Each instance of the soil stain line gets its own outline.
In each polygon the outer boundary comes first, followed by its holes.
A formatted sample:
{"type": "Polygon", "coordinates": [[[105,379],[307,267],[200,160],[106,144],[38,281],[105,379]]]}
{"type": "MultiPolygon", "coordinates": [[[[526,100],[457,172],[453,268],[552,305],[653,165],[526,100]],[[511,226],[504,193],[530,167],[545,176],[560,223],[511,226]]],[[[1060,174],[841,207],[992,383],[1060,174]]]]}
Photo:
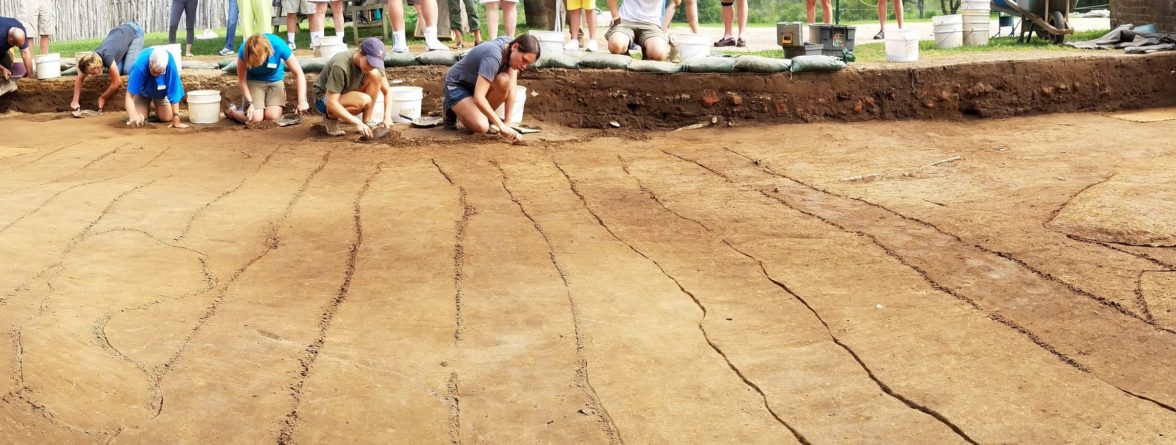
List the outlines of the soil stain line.
{"type": "MultiPolygon", "coordinates": [[[[917,403],[891,389],[888,385],[879,379],[853,349],[844,343],[837,337],[822,316],[802,297],[785,284],[773,278],[767,271],[763,261],[737,248],[729,241],[722,237],[718,237],[728,248],[756,263],[765,278],[806,307],[824,328],[832,341],[848,353],[873,382],[886,394],[901,402],[909,408],[919,411],[932,417],[950,429],[966,441],[973,444],[978,444],[958,426],[941,414],[931,408],[917,403]]],[[[713,236],[718,236],[704,224],[694,219],[686,217],[671,209],[654,193],[643,185],[640,179],[629,171],[627,164],[623,158],[618,155],[622,162],[623,171],[637,181],[641,190],[668,212],[684,220],[697,224],[713,236]]]]}
{"type": "Polygon", "coordinates": [[[723,359],[726,364],[744,384],[757,392],[763,402],[764,407],[775,420],[791,432],[795,439],[803,445],[810,445],[809,441],[797,430],[775,412],[771,407],[765,394],[760,387],[746,377],[739,368],[735,366],[721,349],[710,338],[704,327],[707,311],[705,307],[695,295],[682,286],[680,282],[666,271],[659,263],[617,235],[588,204],[585,197],[578,189],[575,182],[553,156],[551,160],[556,169],[563,175],[571,190],[580,200],[585,210],[595,218],[599,225],[615,239],[651,263],[660,270],[663,275],[675,283],[679,290],[690,298],[700,310],[702,315],[699,320],[698,327],[703,336],[706,343],[723,359]]]}
{"type": "Polygon", "coordinates": [[[459,381],[457,372],[451,372],[447,384],[447,392],[446,401],[449,407],[448,429],[451,445],[461,445],[461,426],[460,417],[461,413],[459,391],[459,381]]]}
{"type": "Polygon", "coordinates": [[[281,445],[291,444],[300,418],[299,408],[306,381],[309,377],[325,343],[327,334],[332,324],[334,317],[349,295],[350,288],[355,274],[358,253],[363,244],[362,213],[361,202],[375,179],[382,171],[384,167],[383,163],[378,163],[375,169],[366,179],[354,198],[353,207],[354,241],[349,248],[343,280],[334,297],[325,304],[320,318],[317,336],[313,342],[306,347],[304,356],[299,359],[298,379],[291,387],[291,409],[281,426],[277,442],[281,445]]]}
{"type": "Polygon", "coordinates": [[[568,280],[568,275],[558,260],[549,236],[535,218],[529,213],[524,205],[508,186],[508,175],[497,161],[490,161],[491,165],[498,169],[503,189],[544,240],[550,262],[559,275],[563,283],[570,310],[573,326],[577,357],[577,368],[575,374],[576,383],[585,393],[589,398],[591,406],[597,414],[598,420],[603,424],[605,431],[609,437],[609,444],[624,444],[623,439],[616,425],[593,386],[589,377],[589,366],[585,355],[581,321],[577,304],[572,294],[568,280]]]}
{"type": "Polygon", "coordinates": [[[45,154],[30,161],[20,165],[10,167],[4,171],[11,171],[30,165],[56,153],[68,148],[79,145],[82,142],[74,142],[60,147],[52,150],[45,154]]]}
{"type": "MultiPolygon", "coordinates": [[[[162,381],[176,365],[193,340],[212,317],[215,316],[220,305],[226,298],[228,290],[251,266],[274,250],[278,248],[280,242],[279,233],[280,227],[288,217],[294,207],[304,195],[309,186],[316,176],[323,171],[329,162],[332,152],[328,150],[323,156],[318,166],[307,175],[300,187],[291,197],[282,215],[276,220],[271,222],[264,239],[265,248],[255,256],[247,261],[235,271],[227,281],[216,291],[216,295],[198,319],[196,324],[169,359],[162,365],[156,368],[153,385],[157,389],[162,386],[162,381]]],[[[164,400],[161,392],[153,419],[158,417],[162,412],[164,400]]]]}
{"type": "Polygon", "coordinates": [[[246,184],[248,180],[256,176],[271,160],[274,155],[283,147],[279,145],[269,152],[250,174],[240,180],[236,186],[226,190],[193,212],[187,221],[184,228],[178,236],[173,239],[176,241],[181,241],[186,238],[192,229],[197,219],[208,209],[221,200],[231,195],[236,192],[246,184]]]}

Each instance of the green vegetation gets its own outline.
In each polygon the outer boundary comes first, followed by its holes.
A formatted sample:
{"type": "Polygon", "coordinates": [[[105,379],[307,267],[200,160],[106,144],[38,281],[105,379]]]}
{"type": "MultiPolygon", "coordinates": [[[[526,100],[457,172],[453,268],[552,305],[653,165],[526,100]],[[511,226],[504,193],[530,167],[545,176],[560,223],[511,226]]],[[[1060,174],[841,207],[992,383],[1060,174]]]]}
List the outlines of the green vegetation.
{"type": "MultiPolygon", "coordinates": [[[[934,42],[929,40],[920,41],[920,58],[930,58],[956,54],[1013,51],[1045,50],[1054,51],[1085,51],[1066,46],[1051,45],[1045,40],[1034,38],[1028,43],[1016,43],[1016,37],[999,37],[990,39],[989,45],[979,46],[968,46],[949,49],[934,49],[934,42]]],[[[858,45],[855,49],[856,61],[861,62],[883,62],[886,58],[884,44],[870,44],[866,45],[858,45]]],[[[1109,30],[1080,32],[1067,37],[1067,41],[1080,41],[1091,40],[1105,35],[1109,30]]],[[[784,54],[782,49],[753,52],[739,52],[727,51],[726,54],[737,55],[756,55],[768,57],[783,58],[784,54]]]]}

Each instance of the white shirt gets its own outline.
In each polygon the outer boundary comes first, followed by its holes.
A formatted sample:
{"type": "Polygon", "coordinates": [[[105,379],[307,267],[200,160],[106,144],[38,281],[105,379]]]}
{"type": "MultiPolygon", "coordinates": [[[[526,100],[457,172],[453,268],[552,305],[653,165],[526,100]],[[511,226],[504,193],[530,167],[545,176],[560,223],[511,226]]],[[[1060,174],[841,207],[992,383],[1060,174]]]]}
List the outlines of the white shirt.
{"type": "Polygon", "coordinates": [[[619,8],[618,15],[622,20],[638,22],[661,26],[663,16],[665,8],[665,0],[624,0],[619,8]]]}

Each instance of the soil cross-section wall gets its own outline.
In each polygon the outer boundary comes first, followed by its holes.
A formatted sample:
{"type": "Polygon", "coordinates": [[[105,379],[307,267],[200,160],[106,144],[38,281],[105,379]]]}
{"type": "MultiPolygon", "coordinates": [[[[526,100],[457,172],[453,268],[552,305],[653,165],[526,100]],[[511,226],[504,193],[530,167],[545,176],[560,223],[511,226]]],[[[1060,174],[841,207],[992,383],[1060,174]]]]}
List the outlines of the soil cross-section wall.
{"type": "MultiPolygon", "coordinates": [[[[665,75],[624,71],[551,69],[525,72],[521,81],[531,92],[525,104],[527,118],[577,127],[605,127],[613,120],[630,129],[673,128],[705,121],[750,120],[773,122],[851,121],[913,119],[961,119],[971,117],[997,117],[1083,111],[1099,111],[1176,105],[1176,54],[1131,55],[1100,55],[1023,60],[1009,60],[928,66],[861,65],[835,73],[761,74],[746,73],[665,75]]],[[[56,80],[24,83],[18,92],[0,98],[0,111],[47,112],[68,110],[74,78],[56,80]]],[[[446,67],[390,68],[389,77],[425,88],[424,112],[440,113],[440,82],[446,67]]],[[[192,71],[184,74],[186,90],[217,89],[233,100],[240,96],[235,76],[192,71]]],[[[82,103],[93,103],[107,81],[103,78],[86,82],[82,103]]],[[[121,106],[123,101],[115,99],[107,104],[112,109],[121,106]]],[[[292,83],[287,82],[290,96],[295,93],[292,83]]]]}

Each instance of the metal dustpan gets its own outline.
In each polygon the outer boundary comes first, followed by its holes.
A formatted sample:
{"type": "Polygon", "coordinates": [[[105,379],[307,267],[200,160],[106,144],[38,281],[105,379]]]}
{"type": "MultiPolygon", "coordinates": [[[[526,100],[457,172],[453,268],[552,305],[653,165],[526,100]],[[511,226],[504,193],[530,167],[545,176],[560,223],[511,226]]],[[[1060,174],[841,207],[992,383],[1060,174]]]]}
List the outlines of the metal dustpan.
{"type": "Polygon", "coordinates": [[[409,121],[412,128],[432,128],[442,124],[442,118],[434,116],[424,116],[417,118],[401,114],[400,117],[409,121]]]}

